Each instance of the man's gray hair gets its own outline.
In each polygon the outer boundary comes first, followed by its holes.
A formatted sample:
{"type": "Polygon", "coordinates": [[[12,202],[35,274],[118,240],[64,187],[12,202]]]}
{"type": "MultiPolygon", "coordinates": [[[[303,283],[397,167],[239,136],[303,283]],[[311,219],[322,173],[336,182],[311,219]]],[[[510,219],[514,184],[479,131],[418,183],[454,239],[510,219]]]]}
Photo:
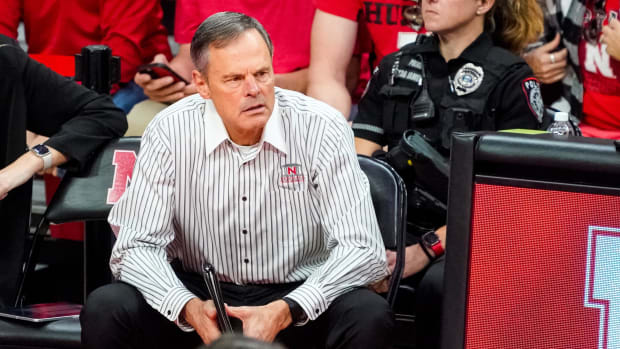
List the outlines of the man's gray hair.
{"type": "Polygon", "coordinates": [[[197,70],[203,72],[207,65],[209,53],[208,49],[211,45],[216,48],[220,48],[224,47],[237,38],[243,33],[248,30],[255,29],[262,37],[267,45],[271,56],[273,57],[273,46],[270,37],[262,25],[254,18],[241,13],[233,12],[219,12],[210,16],[199,26],[194,35],[191,42],[190,52],[192,60],[197,70]]]}

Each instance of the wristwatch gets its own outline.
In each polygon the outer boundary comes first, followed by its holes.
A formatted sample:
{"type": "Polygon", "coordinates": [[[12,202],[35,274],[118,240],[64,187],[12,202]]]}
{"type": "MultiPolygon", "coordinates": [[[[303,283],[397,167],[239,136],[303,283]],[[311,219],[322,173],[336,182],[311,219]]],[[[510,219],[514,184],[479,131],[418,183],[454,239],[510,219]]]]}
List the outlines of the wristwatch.
{"type": "Polygon", "coordinates": [[[292,323],[295,326],[302,326],[306,324],[309,320],[309,319],[305,312],[297,302],[287,297],[281,298],[286,302],[289,307],[290,313],[291,313],[292,323]]]}
{"type": "Polygon", "coordinates": [[[52,154],[46,146],[42,144],[38,144],[29,149],[31,150],[30,151],[43,160],[43,170],[45,170],[51,167],[52,167],[52,154]]]}
{"type": "Polygon", "coordinates": [[[445,251],[442,246],[439,237],[434,231],[430,231],[422,235],[421,242],[423,244],[422,248],[428,248],[432,250],[434,254],[435,259],[443,255],[445,251]]]}

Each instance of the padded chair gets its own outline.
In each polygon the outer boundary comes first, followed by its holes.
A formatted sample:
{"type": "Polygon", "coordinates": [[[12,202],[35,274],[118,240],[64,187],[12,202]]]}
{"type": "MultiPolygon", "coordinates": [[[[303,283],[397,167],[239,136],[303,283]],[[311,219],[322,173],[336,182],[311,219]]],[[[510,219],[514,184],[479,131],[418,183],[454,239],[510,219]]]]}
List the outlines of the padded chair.
{"type": "Polygon", "coordinates": [[[384,243],[387,248],[396,251],[396,261],[394,270],[391,277],[389,287],[386,298],[391,307],[395,307],[394,306],[404,266],[407,201],[405,185],[402,179],[390,165],[383,161],[362,155],[358,155],[358,159],[361,169],[366,175],[369,181],[372,200],[384,243]]]}
{"type": "MultiPolygon", "coordinates": [[[[108,275],[108,261],[113,241],[111,231],[105,222],[112,206],[124,191],[132,173],[140,143],[140,137],[130,137],[114,140],[107,144],[81,173],[75,174],[67,173],[47,208],[36,230],[31,248],[26,261],[25,271],[16,300],[16,305],[21,305],[26,297],[34,268],[36,264],[40,241],[50,223],[63,223],[75,221],[103,222],[105,229],[93,229],[87,223],[84,246],[85,256],[85,279],[84,292],[85,296],[93,289],[107,281],[105,276],[93,277],[93,274],[108,275]],[[87,281],[97,279],[96,283],[87,281]]],[[[70,319],[41,324],[32,324],[20,321],[0,320],[0,348],[80,348],[80,325],[78,320],[70,319]]]]}

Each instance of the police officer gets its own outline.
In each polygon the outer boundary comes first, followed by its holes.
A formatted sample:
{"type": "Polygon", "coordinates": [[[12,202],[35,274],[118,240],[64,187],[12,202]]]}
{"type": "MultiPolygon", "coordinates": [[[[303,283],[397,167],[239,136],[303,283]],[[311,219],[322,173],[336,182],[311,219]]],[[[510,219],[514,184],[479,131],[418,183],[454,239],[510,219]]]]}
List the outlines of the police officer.
{"type": "MultiPolygon", "coordinates": [[[[491,0],[422,0],[422,15],[426,29],[434,34],[420,37],[417,41],[384,58],[375,72],[359,105],[359,113],[353,125],[357,152],[369,156],[386,146],[389,154],[399,147],[405,132],[413,132],[426,141],[445,159],[449,157],[451,133],[461,131],[502,130],[519,128],[538,129],[545,114],[539,84],[528,65],[512,52],[518,52],[530,42],[535,40],[542,30],[542,13],[535,0],[513,1],[491,0]],[[506,34],[508,27],[521,28],[523,33],[506,34]]],[[[420,214],[420,202],[409,202],[416,210],[409,214],[408,245],[405,259],[404,282],[416,285],[416,320],[418,340],[417,347],[438,348],[443,265],[441,257],[445,243],[445,215],[420,214]],[[428,268],[429,261],[436,261],[428,268]]],[[[419,195],[412,192],[414,185],[404,174],[408,192],[416,200],[419,195]]],[[[393,253],[388,251],[388,261],[394,260],[393,253]]]]}

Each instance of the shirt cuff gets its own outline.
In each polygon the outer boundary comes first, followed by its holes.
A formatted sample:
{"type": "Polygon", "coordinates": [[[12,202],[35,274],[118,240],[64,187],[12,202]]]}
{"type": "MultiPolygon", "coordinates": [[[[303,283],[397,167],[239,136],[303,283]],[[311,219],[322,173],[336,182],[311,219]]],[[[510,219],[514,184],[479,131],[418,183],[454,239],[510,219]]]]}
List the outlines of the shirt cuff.
{"type": "Polygon", "coordinates": [[[193,331],[193,328],[185,321],[179,321],[179,314],[186,304],[193,298],[197,298],[198,297],[184,287],[178,286],[171,289],[164,298],[158,310],[161,314],[169,320],[175,322],[180,329],[186,332],[193,331]]]}
{"type": "Polygon", "coordinates": [[[329,303],[321,291],[317,287],[306,282],[291,292],[286,297],[291,299],[298,303],[310,320],[314,320],[320,316],[329,307],[329,303]]]}

